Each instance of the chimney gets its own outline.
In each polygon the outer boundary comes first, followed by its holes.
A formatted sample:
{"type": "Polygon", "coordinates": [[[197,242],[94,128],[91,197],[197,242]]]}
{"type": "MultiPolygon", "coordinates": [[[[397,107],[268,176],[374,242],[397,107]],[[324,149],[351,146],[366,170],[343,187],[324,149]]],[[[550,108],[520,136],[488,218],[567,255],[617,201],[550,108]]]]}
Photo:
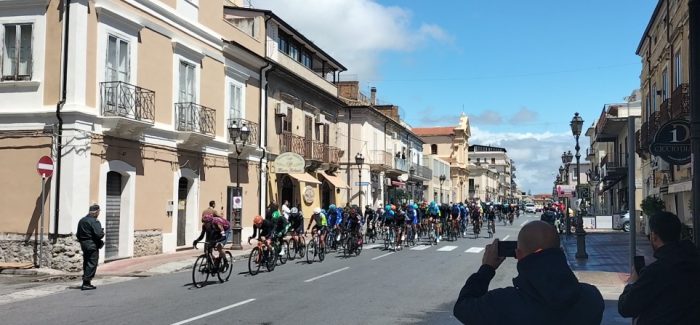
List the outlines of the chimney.
{"type": "Polygon", "coordinates": [[[370,101],[372,105],[376,105],[376,94],[377,90],[376,87],[371,87],[370,101]]]}

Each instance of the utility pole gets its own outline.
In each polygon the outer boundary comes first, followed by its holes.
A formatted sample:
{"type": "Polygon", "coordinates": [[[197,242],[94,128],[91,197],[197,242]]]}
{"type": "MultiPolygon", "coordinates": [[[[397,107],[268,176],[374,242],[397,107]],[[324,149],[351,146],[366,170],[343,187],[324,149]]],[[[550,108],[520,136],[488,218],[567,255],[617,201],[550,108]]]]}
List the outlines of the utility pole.
{"type": "Polygon", "coordinates": [[[700,248],[700,107],[698,107],[700,100],[700,21],[697,20],[700,13],[700,0],[689,0],[688,6],[689,6],[688,18],[689,28],[689,51],[690,49],[689,61],[690,73],[689,77],[691,124],[692,181],[693,223],[693,238],[696,246],[700,248]]]}

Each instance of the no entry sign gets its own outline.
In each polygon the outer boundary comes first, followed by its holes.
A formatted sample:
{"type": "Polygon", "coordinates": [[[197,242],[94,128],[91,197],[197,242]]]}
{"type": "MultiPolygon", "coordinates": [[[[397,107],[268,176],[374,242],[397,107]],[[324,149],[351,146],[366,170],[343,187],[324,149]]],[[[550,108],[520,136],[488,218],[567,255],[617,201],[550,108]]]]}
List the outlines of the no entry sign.
{"type": "Polygon", "coordinates": [[[38,174],[44,178],[47,178],[52,176],[54,168],[54,164],[52,159],[48,156],[44,156],[39,159],[39,160],[37,164],[37,170],[38,174]]]}

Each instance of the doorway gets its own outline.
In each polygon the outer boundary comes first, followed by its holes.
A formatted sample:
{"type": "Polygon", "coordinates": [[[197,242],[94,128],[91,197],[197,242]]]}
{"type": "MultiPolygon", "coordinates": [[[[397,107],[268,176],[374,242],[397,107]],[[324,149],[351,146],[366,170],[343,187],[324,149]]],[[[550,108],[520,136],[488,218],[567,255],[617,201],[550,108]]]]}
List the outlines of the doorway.
{"type": "Polygon", "coordinates": [[[106,190],[106,207],[105,244],[105,259],[108,260],[118,257],[119,253],[119,243],[121,211],[122,181],[122,174],[111,171],[107,173],[106,190]]]}
{"type": "Polygon", "coordinates": [[[297,206],[297,202],[294,199],[294,183],[289,176],[285,175],[281,181],[281,192],[280,190],[281,195],[279,205],[286,200],[293,206],[297,206]]]}
{"type": "Polygon", "coordinates": [[[329,183],[328,181],[324,180],[321,186],[321,207],[326,209],[329,205],[333,203],[332,201],[332,197],[333,189],[329,183]]]}
{"type": "Polygon", "coordinates": [[[178,182],[178,203],[177,226],[177,246],[186,246],[186,227],[187,205],[187,199],[190,186],[190,183],[187,178],[181,177],[178,182]]]}

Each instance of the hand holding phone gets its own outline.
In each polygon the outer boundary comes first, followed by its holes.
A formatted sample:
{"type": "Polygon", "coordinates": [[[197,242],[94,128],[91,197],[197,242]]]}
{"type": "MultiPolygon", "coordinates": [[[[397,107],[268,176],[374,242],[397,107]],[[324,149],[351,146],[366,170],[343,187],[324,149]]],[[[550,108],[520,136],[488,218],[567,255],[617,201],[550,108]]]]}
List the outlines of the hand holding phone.
{"type": "Polygon", "coordinates": [[[515,250],[517,246],[517,241],[499,241],[498,244],[498,256],[501,257],[515,257],[515,250]]]}
{"type": "Polygon", "coordinates": [[[645,257],[643,256],[635,256],[634,259],[634,267],[637,274],[639,275],[641,271],[645,266],[645,257]]]}

